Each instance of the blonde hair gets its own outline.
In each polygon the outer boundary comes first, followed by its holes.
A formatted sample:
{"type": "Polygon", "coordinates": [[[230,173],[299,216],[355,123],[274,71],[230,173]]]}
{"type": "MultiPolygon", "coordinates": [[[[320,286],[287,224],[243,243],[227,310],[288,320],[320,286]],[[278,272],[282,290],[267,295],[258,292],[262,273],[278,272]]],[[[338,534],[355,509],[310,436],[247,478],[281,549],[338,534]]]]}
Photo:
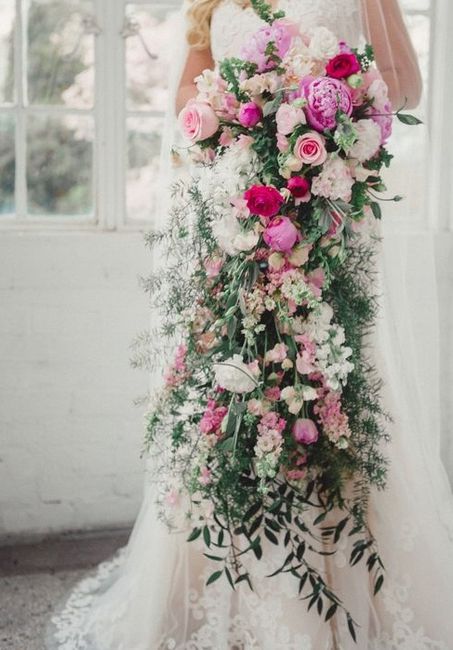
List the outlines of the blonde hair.
{"type": "MultiPolygon", "coordinates": [[[[200,50],[207,49],[210,45],[210,25],[212,13],[221,0],[191,0],[191,5],[188,10],[187,14],[188,22],[187,40],[190,47],[200,50]]],[[[249,0],[234,0],[241,6],[245,6],[249,4],[249,0]]]]}

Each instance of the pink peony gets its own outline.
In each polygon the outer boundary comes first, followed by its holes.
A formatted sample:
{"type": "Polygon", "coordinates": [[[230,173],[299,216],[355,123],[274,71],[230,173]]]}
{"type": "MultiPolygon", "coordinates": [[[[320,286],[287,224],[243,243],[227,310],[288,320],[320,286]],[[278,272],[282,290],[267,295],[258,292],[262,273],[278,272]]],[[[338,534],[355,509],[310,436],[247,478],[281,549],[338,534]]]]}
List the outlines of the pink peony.
{"type": "Polygon", "coordinates": [[[247,202],[247,207],[253,215],[257,215],[269,218],[276,215],[279,211],[284,201],[283,197],[277,189],[271,186],[264,186],[254,185],[244,193],[244,198],[247,202]]]}
{"type": "Polygon", "coordinates": [[[349,116],[352,114],[353,106],[351,90],[340,80],[327,77],[316,78],[310,77],[306,77],[301,83],[301,88],[302,94],[307,98],[307,105],[305,109],[308,122],[313,128],[319,131],[336,128],[337,123],[337,114],[339,110],[349,116]]]}
{"type": "Polygon", "coordinates": [[[301,108],[297,108],[288,104],[284,103],[279,108],[275,116],[278,133],[285,136],[290,134],[293,132],[297,125],[306,123],[305,114],[301,108]]]}
{"type": "Polygon", "coordinates": [[[283,216],[273,218],[265,229],[263,236],[265,243],[272,249],[279,252],[289,253],[299,239],[300,235],[290,218],[283,216]]]}
{"type": "Polygon", "coordinates": [[[240,124],[246,128],[253,128],[261,121],[262,117],[262,112],[260,107],[254,102],[247,102],[249,103],[242,104],[239,110],[238,116],[238,120],[240,124]]]}
{"type": "Polygon", "coordinates": [[[178,118],[184,136],[193,142],[205,140],[213,136],[217,131],[219,127],[219,120],[213,109],[207,103],[197,102],[192,100],[181,111],[178,118]]]}
{"type": "Polygon", "coordinates": [[[312,420],[308,419],[297,419],[294,424],[292,432],[294,438],[297,443],[302,444],[307,444],[307,445],[315,443],[319,437],[319,433],[317,428],[315,424],[312,420]]]}
{"type": "Polygon", "coordinates": [[[325,140],[323,136],[315,132],[309,132],[297,138],[294,148],[294,156],[304,164],[316,166],[321,165],[326,161],[327,153],[325,146],[325,140]]]}
{"type": "Polygon", "coordinates": [[[339,79],[346,78],[360,71],[361,67],[356,55],[350,52],[342,52],[331,59],[326,66],[327,75],[333,78],[339,79]]]}

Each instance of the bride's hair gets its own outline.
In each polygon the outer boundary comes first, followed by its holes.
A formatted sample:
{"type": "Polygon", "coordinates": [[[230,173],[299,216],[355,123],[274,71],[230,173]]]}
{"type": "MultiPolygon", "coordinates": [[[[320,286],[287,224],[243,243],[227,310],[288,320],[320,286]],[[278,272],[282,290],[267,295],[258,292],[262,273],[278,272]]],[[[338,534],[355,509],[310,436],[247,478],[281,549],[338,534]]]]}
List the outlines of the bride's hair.
{"type": "MultiPolygon", "coordinates": [[[[221,0],[191,0],[191,5],[187,12],[188,22],[187,40],[190,46],[196,49],[205,49],[209,47],[210,43],[210,22],[213,10],[219,4],[221,0]]],[[[235,0],[239,5],[244,6],[248,5],[250,0],[235,0]]]]}

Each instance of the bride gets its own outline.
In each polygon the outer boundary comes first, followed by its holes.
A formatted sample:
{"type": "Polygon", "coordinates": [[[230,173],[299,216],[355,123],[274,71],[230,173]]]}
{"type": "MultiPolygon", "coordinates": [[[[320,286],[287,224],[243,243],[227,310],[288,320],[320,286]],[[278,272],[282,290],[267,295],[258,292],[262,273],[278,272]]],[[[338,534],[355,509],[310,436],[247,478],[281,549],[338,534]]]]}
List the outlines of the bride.
{"type": "MultiPolygon", "coordinates": [[[[374,344],[376,363],[385,381],[385,406],[393,415],[392,440],[385,452],[391,464],[386,492],[372,493],[368,517],[377,538],[386,569],[384,589],[374,598],[366,568],[349,569],[347,541],[333,557],[318,557],[319,570],[339,593],[359,624],[355,644],[343,622],[334,617],[326,623],[300,600],[292,581],[283,576],[268,580],[269,568],[263,560],[254,570],[254,592],[243,586],[233,591],[225,580],[205,586],[212,569],[200,551],[185,542],[187,534],[169,533],[157,516],[152,466],[148,473],[144,502],[127,548],[76,587],[61,611],[54,616],[47,647],[62,650],[311,650],[447,650],[453,647],[453,543],[448,534],[453,516],[450,490],[439,455],[435,420],[437,395],[428,401],[424,377],[409,335],[411,320],[404,282],[404,254],[400,248],[394,257],[390,232],[383,231],[389,241],[383,249],[380,278],[383,300],[374,344]]],[[[394,106],[415,106],[420,99],[421,83],[416,59],[396,0],[280,0],[278,8],[284,10],[287,17],[309,29],[319,25],[329,28],[339,39],[358,44],[363,34],[374,46],[377,63],[388,85],[394,106]]],[[[196,93],[194,78],[226,57],[239,55],[242,45],[262,24],[247,0],[192,0],[186,12],[187,47],[174,96],[178,112],[196,93]]]]}

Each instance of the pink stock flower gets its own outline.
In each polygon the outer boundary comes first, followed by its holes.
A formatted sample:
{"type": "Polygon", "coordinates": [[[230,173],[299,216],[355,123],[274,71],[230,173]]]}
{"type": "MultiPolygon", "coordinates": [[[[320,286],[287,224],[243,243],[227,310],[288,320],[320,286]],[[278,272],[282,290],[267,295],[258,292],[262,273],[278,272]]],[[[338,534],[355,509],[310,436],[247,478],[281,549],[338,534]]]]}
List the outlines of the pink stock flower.
{"type": "Polygon", "coordinates": [[[283,197],[277,189],[271,186],[264,186],[254,185],[244,193],[244,197],[247,202],[247,206],[252,214],[262,216],[267,218],[272,217],[278,213],[284,201],[283,197]]]}
{"type": "Polygon", "coordinates": [[[213,109],[207,103],[197,102],[192,100],[181,111],[178,118],[184,136],[193,142],[205,140],[214,135],[217,131],[219,127],[219,120],[213,109]]]}
{"type": "Polygon", "coordinates": [[[209,257],[204,262],[204,266],[208,277],[213,278],[217,276],[220,272],[223,266],[224,262],[221,257],[209,257]]]}
{"type": "Polygon", "coordinates": [[[315,443],[319,437],[319,433],[315,423],[309,419],[297,419],[293,426],[292,434],[296,442],[300,444],[307,444],[307,445],[315,443]]]}
{"type": "Polygon", "coordinates": [[[351,52],[343,51],[328,62],[326,69],[327,75],[333,78],[340,79],[348,77],[360,71],[361,67],[356,55],[351,52]]]}
{"type": "Polygon", "coordinates": [[[314,270],[307,274],[308,284],[312,290],[315,296],[320,297],[322,293],[322,289],[325,283],[325,279],[326,279],[324,270],[320,266],[314,270]]]}
{"type": "Polygon", "coordinates": [[[267,399],[272,402],[278,401],[280,399],[281,391],[279,387],[277,386],[273,386],[275,387],[269,387],[265,389],[264,394],[266,398],[267,399]]]}
{"type": "Polygon", "coordinates": [[[265,357],[265,361],[268,363],[282,363],[287,357],[288,352],[288,348],[286,344],[282,343],[278,343],[272,349],[267,351],[265,357]]]}
{"type": "Polygon", "coordinates": [[[280,216],[271,220],[264,231],[263,238],[266,244],[273,250],[278,252],[289,253],[300,238],[300,233],[289,218],[284,216],[280,216]]]}
{"type": "Polygon", "coordinates": [[[216,400],[209,400],[207,406],[205,413],[203,415],[199,425],[200,431],[205,434],[209,434],[214,433],[218,434],[223,420],[228,411],[227,407],[222,406],[218,406],[216,400]]]}
{"type": "Polygon", "coordinates": [[[321,132],[328,129],[334,129],[337,124],[337,114],[339,110],[349,116],[352,114],[353,106],[351,90],[340,80],[327,77],[314,78],[312,77],[307,77],[301,81],[301,88],[302,94],[307,98],[307,105],[305,109],[308,122],[314,129],[321,132]]]}
{"type": "Polygon", "coordinates": [[[239,110],[238,116],[238,120],[240,124],[246,128],[252,128],[260,122],[262,118],[262,111],[260,107],[254,102],[247,102],[249,103],[242,104],[239,110]]]}
{"type": "Polygon", "coordinates": [[[286,420],[280,417],[276,412],[270,411],[263,416],[258,426],[258,430],[263,433],[267,430],[274,430],[282,433],[286,425],[286,420]]]}
{"type": "Polygon", "coordinates": [[[212,473],[210,469],[205,466],[200,469],[199,482],[201,485],[205,486],[209,485],[212,481],[212,473]]]}
{"type": "Polygon", "coordinates": [[[311,132],[298,137],[294,147],[294,156],[302,162],[300,163],[314,166],[321,165],[326,161],[327,153],[325,146],[325,138],[317,132],[311,132]]]}

